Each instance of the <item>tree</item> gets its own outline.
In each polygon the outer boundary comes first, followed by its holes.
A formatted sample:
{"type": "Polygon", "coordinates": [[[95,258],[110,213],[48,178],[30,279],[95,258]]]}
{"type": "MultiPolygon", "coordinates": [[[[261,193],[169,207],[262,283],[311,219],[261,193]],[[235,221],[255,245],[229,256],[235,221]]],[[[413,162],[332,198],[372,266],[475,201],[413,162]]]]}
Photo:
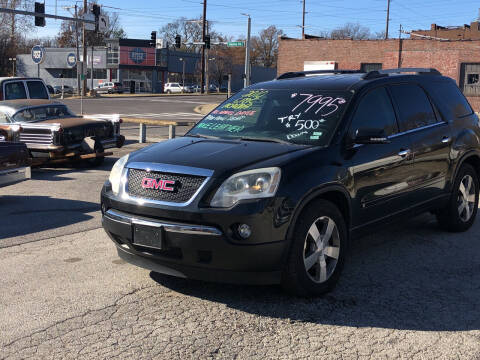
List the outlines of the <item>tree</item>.
{"type": "Polygon", "coordinates": [[[369,28],[363,26],[358,23],[348,23],[340,27],[335,29],[330,32],[330,39],[343,39],[362,40],[370,38],[371,34],[369,28]]]}
{"type": "MultiPolygon", "coordinates": [[[[109,26],[106,32],[102,33],[90,31],[86,31],[86,46],[100,46],[105,45],[104,39],[121,38],[125,38],[126,34],[121,26],[119,17],[117,13],[108,13],[101,10],[101,14],[107,16],[109,19],[109,26]]],[[[64,20],[62,21],[59,33],[56,39],[59,47],[76,47],[76,38],[75,21],[64,20]]],[[[79,39],[81,39],[81,35],[82,29],[81,24],[78,24],[79,39]]],[[[79,9],[79,16],[83,14],[83,9],[79,9]]]]}
{"type": "MultiPolygon", "coordinates": [[[[201,17],[190,20],[184,17],[181,17],[172,22],[165,25],[159,29],[159,38],[165,39],[170,44],[175,44],[175,37],[180,34],[181,38],[181,49],[185,51],[199,52],[201,50],[201,46],[193,45],[185,45],[186,42],[202,42],[202,24],[201,17]]],[[[206,31],[210,36],[211,42],[219,41],[223,36],[215,31],[211,22],[207,22],[206,31]]]]}
{"type": "Polygon", "coordinates": [[[267,67],[276,67],[278,54],[278,37],[283,35],[285,33],[280,29],[278,29],[273,25],[267,28],[260,31],[259,35],[251,38],[251,63],[267,67]]]}
{"type": "MultiPolygon", "coordinates": [[[[33,28],[33,18],[28,16],[0,13],[0,76],[8,76],[12,74],[12,65],[9,59],[24,51],[25,45],[25,39],[24,34],[27,34],[31,32],[33,28]]],[[[0,0],[0,7],[19,10],[32,10],[34,1],[28,0],[0,0]]]]}
{"type": "Polygon", "coordinates": [[[231,48],[222,47],[218,46],[210,50],[209,54],[209,58],[215,59],[209,63],[209,76],[220,86],[223,81],[223,77],[233,72],[233,56],[231,48]]]}

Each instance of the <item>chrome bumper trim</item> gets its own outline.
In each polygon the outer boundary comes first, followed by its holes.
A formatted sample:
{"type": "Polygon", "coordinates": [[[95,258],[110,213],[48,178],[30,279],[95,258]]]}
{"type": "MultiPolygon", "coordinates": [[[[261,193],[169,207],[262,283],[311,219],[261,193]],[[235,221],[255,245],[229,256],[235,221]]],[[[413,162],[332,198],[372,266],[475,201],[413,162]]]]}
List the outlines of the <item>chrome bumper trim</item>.
{"type": "Polygon", "coordinates": [[[177,223],[169,223],[150,219],[143,217],[132,215],[115,210],[109,209],[104,215],[111,220],[131,225],[135,224],[156,227],[162,227],[167,232],[200,235],[219,236],[223,235],[221,231],[214,227],[199,225],[193,225],[177,223]]]}
{"type": "Polygon", "coordinates": [[[4,186],[13,184],[22,181],[26,180],[31,179],[31,169],[28,165],[28,167],[24,167],[4,170],[0,171],[0,186],[4,186]]]}

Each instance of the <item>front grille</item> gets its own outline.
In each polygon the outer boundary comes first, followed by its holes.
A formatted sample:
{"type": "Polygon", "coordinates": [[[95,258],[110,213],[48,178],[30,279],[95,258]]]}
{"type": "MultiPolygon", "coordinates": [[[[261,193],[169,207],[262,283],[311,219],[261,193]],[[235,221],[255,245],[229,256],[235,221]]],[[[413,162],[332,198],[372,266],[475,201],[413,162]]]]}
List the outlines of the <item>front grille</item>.
{"type": "Polygon", "coordinates": [[[21,133],[20,134],[20,142],[27,143],[25,144],[40,145],[49,145],[53,144],[53,135],[51,132],[47,134],[48,133],[27,133],[23,132],[21,133]]]}
{"type": "Polygon", "coordinates": [[[100,140],[107,139],[113,137],[113,125],[110,123],[99,123],[97,124],[91,124],[69,128],[64,130],[64,141],[68,144],[72,144],[80,142],[86,137],[94,137],[100,140]]]}
{"type": "Polygon", "coordinates": [[[153,200],[177,203],[184,203],[191,199],[196,192],[200,188],[206,177],[184,174],[179,174],[141,170],[139,169],[129,169],[128,176],[128,187],[127,192],[132,196],[153,200]],[[149,178],[157,180],[166,180],[175,181],[174,191],[168,191],[157,189],[147,189],[142,187],[143,178],[149,178]]]}

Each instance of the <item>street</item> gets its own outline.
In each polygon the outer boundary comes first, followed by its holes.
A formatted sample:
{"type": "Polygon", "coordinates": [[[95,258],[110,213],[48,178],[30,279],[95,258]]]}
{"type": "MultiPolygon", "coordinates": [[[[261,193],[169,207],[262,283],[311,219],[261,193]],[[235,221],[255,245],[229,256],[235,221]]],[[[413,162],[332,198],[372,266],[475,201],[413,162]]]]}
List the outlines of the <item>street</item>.
{"type": "MultiPolygon", "coordinates": [[[[103,98],[83,99],[83,110],[84,114],[118,114],[122,117],[128,116],[129,117],[160,120],[181,121],[199,121],[203,116],[192,111],[196,106],[212,103],[219,103],[225,100],[226,95],[207,95],[203,96],[193,95],[182,95],[180,96],[148,97],[123,97],[103,98]]],[[[162,126],[151,125],[147,127],[147,140],[154,141],[158,141],[168,137],[168,127],[162,126]]],[[[122,126],[122,133],[126,136],[127,140],[133,140],[137,141],[139,136],[139,125],[131,123],[127,121],[122,126]]],[[[64,102],[74,113],[80,114],[81,107],[79,99],[65,99],[60,101],[64,102]]],[[[190,128],[180,125],[176,130],[177,135],[181,136],[190,128]]]]}
{"type": "Polygon", "coordinates": [[[480,279],[477,275],[480,265],[479,220],[466,234],[443,233],[437,226],[434,217],[427,214],[388,228],[357,241],[352,246],[342,278],[334,291],[319,299],[301,299],[285,295],[278,286],[239,286],[207,283],[164,276],[125,263],[118,258],[114,245],[101,228],[99,192],[115,160],[128,152],[141,148],[140,144],[131,142],[97,168],[63,166],[34,169],[31,181],[0,189],[0,266],[2,291],[0,295],[0,359],[87,359],[122,358],[126,359],[275,358],[478,358],[480,335],[478,300],[480,296],[480,279]]]}

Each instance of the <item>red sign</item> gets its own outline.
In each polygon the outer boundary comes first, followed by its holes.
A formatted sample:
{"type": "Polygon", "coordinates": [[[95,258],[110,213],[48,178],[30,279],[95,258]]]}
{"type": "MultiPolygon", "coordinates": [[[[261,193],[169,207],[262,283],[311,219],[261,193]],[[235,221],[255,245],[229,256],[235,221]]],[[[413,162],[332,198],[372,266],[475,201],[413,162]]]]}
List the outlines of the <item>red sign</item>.
{"type": "Polygon", "coordinates": [[[125,65],[150,66],[155,66],[155,48],[145,47],[132,47],[120,46],[120,64],[125,65]]]}

